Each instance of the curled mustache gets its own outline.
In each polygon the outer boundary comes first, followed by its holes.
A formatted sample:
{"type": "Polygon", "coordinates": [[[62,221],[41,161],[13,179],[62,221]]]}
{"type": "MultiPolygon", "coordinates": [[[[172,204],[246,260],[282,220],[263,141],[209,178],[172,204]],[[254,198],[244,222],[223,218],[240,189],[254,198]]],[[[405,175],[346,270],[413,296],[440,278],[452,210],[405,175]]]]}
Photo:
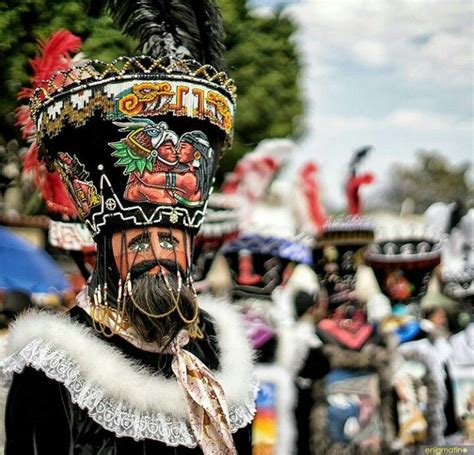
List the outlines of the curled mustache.
{"type": "Polygon", "coordinates": [[[171,260],[163,259],[165,260],[145,260],[133,266],[130,270],[130,276],[133,281],[141,277],[154,268],[158,266],[163,267],[168,271],[171,276],[176,275],[177,269],[183,278],[185,273],[181,266],[175,262],[171,260]]]}

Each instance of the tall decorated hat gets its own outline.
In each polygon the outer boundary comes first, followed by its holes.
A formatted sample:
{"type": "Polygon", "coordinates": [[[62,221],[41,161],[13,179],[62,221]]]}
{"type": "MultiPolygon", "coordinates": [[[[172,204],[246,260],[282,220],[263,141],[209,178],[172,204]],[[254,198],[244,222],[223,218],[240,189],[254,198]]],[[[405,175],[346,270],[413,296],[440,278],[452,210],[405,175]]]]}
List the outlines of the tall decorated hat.
{"type": "Polygon", "coordinates": [[[360,187],[370,183],[375,179],[371,173],[358,173],[358,168],[373,147],[366,146],[356,150],[353,154],[349,163],[349,170],[346,183],[347,215],[341,215],[328,218],[321,217],[314,235],[313,263],[320,282],[327,292],[330,306],[333,309],[344,303],[355,303],[357,299],[356,292],[356,273],[359,266],[362,262],[365,249],[373,240],[375,227],[373,222],[365,216],[361,216],[362,208],[362,203],[359,195],[360,187]]]}
{"type": "Polygon", "coordinates": [[[356,275],[359,265],[363,263],[365,250],[374,238],[374,223],[366,217],[348,215],[329,218],[321,230],[316,236],[313,251],[313,264],[321,284],[326,290],[328,295],[330,307],[334,308],[343,303],[355,303],[357,297],[355,292],[356,286],[356,275]]]}
{"type": "MultiPolygon", "coordinates": [[[[97,60],[80,61],[71,55],[79,50],[80,40],[65,30],[42,46],[43,57],[31,63],[36,70],[32,81],[35,88],[27,94],[30,99],[29,112],[23,107],[20,113],[24,137],[32,141],[31,162],[40,162],[37,180],[49,190],[42,193],[61,213],[76,217],[88,227],[97,246],[97,262],[89,280],[83,304],[94,312],[93,318],[113,333],[123,329],[122,316],[137,307],[134,293],[144,290],[135,281],[154,270],[162,278],[169,292],[194,291],[191,266],[194,238],[203,222],[219,157],[232,142],[235,105],[235,86],[225,73],[222,17],[212,0],[167,2],[119,2],[105,1],[116,24],[140,42],[139,56],[120,57],[110,63],[97,60]]],[[[196,300],[191,298],[193,317],[180,317],[195,335],[199,313],[196,300]]]]}
{"type": "Polygon", "coordinates": [[[56,171],[68,191],[80,217],[95,236],[106,231],[157,224],[196,230],[202,223],[218,160],[223,150],[232,140],[235,93],[234,85],[224,72],[223,47],[219,39],[222,31],[220,19],[212,1],[190,3],[184,15],[180,9],[168,10],[165,3],[157,3],[147,12],[144,4],[133,8],[129,2],[111,12],[115,20],[129,34],[139,39],[143,54],[133,57],[121,57],[109,63],[93,60],[64,69],[38,85],[31,98],[30,109],[36,129],[40,155],[46,162],[50,171],[56,171]]]}

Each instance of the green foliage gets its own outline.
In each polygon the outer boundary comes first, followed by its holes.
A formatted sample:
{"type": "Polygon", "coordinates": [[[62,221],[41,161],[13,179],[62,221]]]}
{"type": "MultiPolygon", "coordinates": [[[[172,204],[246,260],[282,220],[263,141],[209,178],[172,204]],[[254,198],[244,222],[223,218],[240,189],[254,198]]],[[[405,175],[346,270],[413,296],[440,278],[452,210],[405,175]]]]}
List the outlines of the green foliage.
{"type": "Polygon", "coordinates": [[[220,0],[226,34],[227,59],[230,75],[235,79],[238,90],[238,95],[235,136],[232,150],[226,154],[221,162],[221,173],[232,169],[237,159],[250,150],[261,140],[267,138],[292,136],[294,131],[294,120],[303,113],[298,84],[298,77],[300,69],[295,49],[290,39],[295,30],[294,25],[279,13],[271,17],[254,17],[249,14],[245,0],[220,0]]]}
{"type": "Polygon", "coordinates": [[[150,173],[153,168],[153,164],[151,160],[146,158],[142,158],[133,153],[127,145],[120,141],[110,144],[115,151],[111,155],[120,159],[115,163],[115,166],[125,166],[124,175],[127,175],[133,172],[137,171],[142,175],[145,169],[146,168],[150,173]]]}
{"type": "Polygon", "coordinates": [[[18,105],[16,98],[17,93],[22,86],[28,86],[31,69],[28,61],[35,56],[37,40],[45,40],[53,32],[61,28],[66,28],[82,38],[84,43],[83,50],[86,55],[100,59],[109,60],[121,55],[134,53],[137,42],[125,36],[112,24],[112,20],[107,16],[94,18],[87,15],[87,7],[79,1],[65,0],[8,0],[8,6],[5,1],[0,1],[0,58],[2,62],[0,69],[1,92],[0,103],[0,134],[7,139],[18,134],[13,125],[14,121],[11,114],[18,105]]]}
{"type": "MultiPolygon", "coordinates": [[[[230,74],[236,81],[238,89],[238,104],[234,145],[221,162],[221,172],[217,180],[222,179],[222,173],[231,169],[237,160],[264,138],[289,136],[293,134],[294,120],[303,112],[298,87],[299,66],[294,46],[289,40],[296,27],[278,12],[272,17],[255,17],[250,14],[245,0],[218,0],[223,15],[226,32],[227,60],[230,74]]],[[[19,134],[15,127],[12,113],[17,105],[16,95],[21,86],[27,86],[31,71],[29,61],[35,54],[37,40],[43,40],[59,28],[67,28],[84,40],[83,51],[88,57],[109,60],[122,55],[133,55],[136,51],[136,41],[124,36],[113,24],[111,19],[105,13],[97,17],[91,17],[87,14],[88,2],[75,0],[8,0],[8,6],[5,1],[0,0],[0,56],[2,63],[0,70],[1,91],[0,104],[0,134],[7,140],[19,134]]]]}
{"type": "Polygon", "coordinates": [[[456,201],[460,202],[467,206],[471,205],[474,195],[472,183],[468,179],[469,163],[453,165],[438,152],[422,150],[418,153],[418,160],[414,166],[401,165],[395,166],[386,194],[386,203],[395,209],[399,209],[404,201],[409,198],[415,202],[415,209],[417,213],[422,213],[433,203],[438,201],[448,203],[456,201]]]}

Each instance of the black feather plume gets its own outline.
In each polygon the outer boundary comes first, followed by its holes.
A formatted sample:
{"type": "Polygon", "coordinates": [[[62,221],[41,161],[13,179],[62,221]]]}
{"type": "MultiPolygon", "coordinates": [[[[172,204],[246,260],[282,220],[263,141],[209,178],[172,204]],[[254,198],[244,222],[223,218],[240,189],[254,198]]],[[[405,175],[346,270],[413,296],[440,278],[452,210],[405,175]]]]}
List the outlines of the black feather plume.
{"type": "Polygon", "coordinates": [[[223,38],[224,34],[221,15],[213,0],[93,0],[94,12],[105,6],[109,10],[114,22],[128,34],[139,40],[142,53],[154,57],[168,57],[172,59],[193,59],[202,64],[209,64],[221,71],[225,70],[223,38]]]}
{"type": "Polygon", "coordinates": [[[373,148],[372,146],[364,146],[354,151],[354,152],[349,165],[351,175],[356,175],[358,166],[361,162],[373,148]]]}

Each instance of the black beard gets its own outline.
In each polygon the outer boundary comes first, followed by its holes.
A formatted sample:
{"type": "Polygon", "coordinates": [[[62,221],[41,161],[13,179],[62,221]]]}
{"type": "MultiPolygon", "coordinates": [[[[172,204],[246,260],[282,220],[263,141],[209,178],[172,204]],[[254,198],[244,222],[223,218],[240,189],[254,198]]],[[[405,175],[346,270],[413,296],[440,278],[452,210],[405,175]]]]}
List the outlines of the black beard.
{"type": "MultiPolygon", "coordinates": [[[[168,283],[174,295],[173,297],[161,274],[149,275],[145,272],[132,281],[133,299],[129,296],[124,301],[125,314],[130,324],[142,340],[148,342],[156,342],[162,346],[172,340],[186,325],[176,309],[166,316],[159,318],[150,316],[145,313],[158,316],[168,312],[174,307],[176,298],[182,315],[188,320],[194,319],[197,304],[191,290],[184,284],[178,297],[178,281],[174,273],[168,275],[168,283]]],[[[175,269],[177,264],[172,261],[160,261],[160,265],[168,267],[164,262],[170,262],[175,269]]]]}

